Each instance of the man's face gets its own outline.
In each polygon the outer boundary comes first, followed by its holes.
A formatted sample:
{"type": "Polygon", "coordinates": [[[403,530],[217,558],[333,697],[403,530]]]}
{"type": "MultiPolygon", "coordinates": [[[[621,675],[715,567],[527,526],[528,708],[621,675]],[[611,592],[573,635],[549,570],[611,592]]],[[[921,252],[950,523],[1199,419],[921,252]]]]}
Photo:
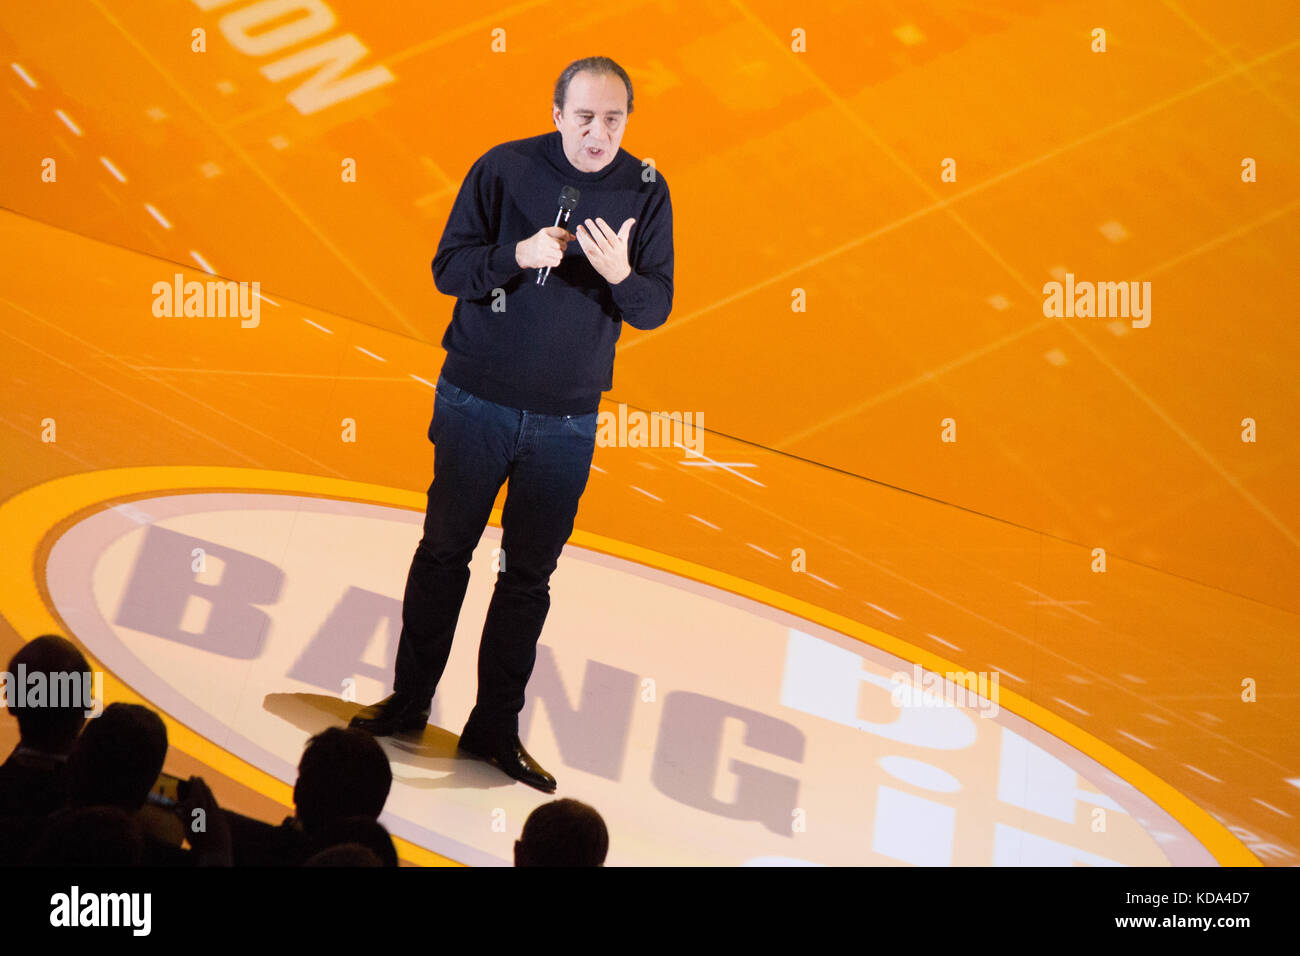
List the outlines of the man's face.
{"type": "Polygon", "coordinates": [[[564,110],[553,107],[553,117],[562,136],[563,150],[572,165],[582,172],[596,172],[608,165],[617,154],[626,125],[627,93],[623,83],[615,74],[597,73],[583,70],[574,75],[569,82],[564,110]]]}

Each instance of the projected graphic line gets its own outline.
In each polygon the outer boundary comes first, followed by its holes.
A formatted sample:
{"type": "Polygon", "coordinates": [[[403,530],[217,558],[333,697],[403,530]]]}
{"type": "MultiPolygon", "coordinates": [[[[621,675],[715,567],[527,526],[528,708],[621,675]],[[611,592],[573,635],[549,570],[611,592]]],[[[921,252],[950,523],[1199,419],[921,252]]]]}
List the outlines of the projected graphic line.
{"type": "MultiPolygon", "coordinates": [[[[824,462],[786,451],[707,426],[695,425],[698,431],[730,440],[789,460],[811,465],[820,469],[954,509],[1010,527],[1083,549],[1093,546],[1088,544],[981,511],[971,507],[864,475],[824,462]]],[[[1184,575],[1178,574],[1107,549],[1107,555],[1130,564],[1159,573],[1288,614],[1294,614],[1292,610],[1184,575]]],[[[639,411],[651,416],[664,417],[660,414],[622,400],[615,400],[612,396],[608,399],[611,403],[626,405],[628,409],[639,411]]]]}

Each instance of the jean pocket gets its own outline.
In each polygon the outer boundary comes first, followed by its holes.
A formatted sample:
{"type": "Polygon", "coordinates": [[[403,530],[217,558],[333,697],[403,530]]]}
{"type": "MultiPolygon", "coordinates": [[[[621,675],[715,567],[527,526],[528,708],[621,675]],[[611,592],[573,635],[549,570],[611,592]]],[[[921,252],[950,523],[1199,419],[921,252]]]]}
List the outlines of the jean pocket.
{"type": "Polygon", "coordinates": [[[471,393],[459,388],[444,378],[440,376],[436,383],[435,388],[439,401],[451,407],[462,407],[470,404],[474,397],[471,393]]]}
{"type": "Polygon", "coordinates": [[[599,411],[586,414],[564,416],[564,422],[568,429],[575,434],[588,440],[594,440],[597,432],[599,411]]]}

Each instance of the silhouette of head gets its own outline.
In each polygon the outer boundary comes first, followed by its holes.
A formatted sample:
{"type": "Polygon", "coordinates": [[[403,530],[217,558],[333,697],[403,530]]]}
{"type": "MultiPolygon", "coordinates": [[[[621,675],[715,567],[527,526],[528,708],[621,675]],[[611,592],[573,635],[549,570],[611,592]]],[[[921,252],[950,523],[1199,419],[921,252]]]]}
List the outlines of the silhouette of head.
{"type": "Polygon", "coordinates": [[[38,672],[46,675],[47,693],[43,695],[40,706],[18,706],[17,686],[7,681],[5,697],[9,712],[17,719],[22,744],[40,750],[66,754],[71,750],[86,720],[85,713],[91,703],[81,697],[81,675],[89,673],[89,666],[82,652],[71,642],[57,635],[43,635],[25,644],[10,660],[7,671],[13,681],[17,681],[20,674],[31,675],[38,672]],[[79,684],[75,701],[69,695],[50,693],[56,681],[68,687],[67,681],[75,678],[79,684]],[[49,675],[62,675],[55,679],[49,675]]]}
{"type": "Polygon", "coordinates": [[[396,850],[390,835],[384,826],[371,817],[354,816],[336,819],[324,824],[314,833],[310,843],[309,854],[318,854],[330,848],[348,844],[361,845],[374,854],[378,861],[377,865],[396,868],[399,864],[396,850]]]}
{"type": "Polygon", "coordinates": [[[533,866],[602,866],[608,852],[609,840],[607,828],[600,814],[591,806],[570,798],[563,798],[538,806],[526,820],[521,837],[515,844],[515,863],[516,867],[533,866]]]}
{"type": "Polygon", "coordinates": [[[143,855],[143,837],[134,817],[118,807],[95,806],[62,811],[52,817],[45,831],[28,854],[27,864],[43,866],[133,866],[141,864],[143,855]]]}
{"type": "Polygon", "coordinates": [[[161,718],[147,707],[119,702],[109,705],[99,717],[90,721],[78,739],[69,759],[69,803],[71,807],[112,806],[134,813],[142,807],[164,764],[168,747],[167,732],[161,718]]]}
{"type": "Polygon", "coordinates": [[[339,818],[359,816],[375,821],[382,811],[392,785],[392,774],[387,756],[373,736],[361,730],[332,727],[312,737],[307,744],[299,764],[299,773],[294,789],[295,813],[306,831],[313,831],[339,818]]]}
{"type": "Polygon", "coordinates": [[[357,843],[347,843],[330,847],[314,855],[303,863],[303,867],[382,867],[381,859],[369,848],[357,843]]]}

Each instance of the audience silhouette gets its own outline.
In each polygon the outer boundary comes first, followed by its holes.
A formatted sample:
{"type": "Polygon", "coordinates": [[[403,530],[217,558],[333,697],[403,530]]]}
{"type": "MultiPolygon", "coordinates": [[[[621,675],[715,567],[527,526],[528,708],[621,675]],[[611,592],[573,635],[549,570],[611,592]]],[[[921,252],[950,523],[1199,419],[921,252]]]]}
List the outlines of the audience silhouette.
{"type": "Polygon", "coordinates": [[[37,674],[45,675],[47,689],[49,675],[89,675],[87,659],[73,643],[57,635],[42,635],[27,643],[13,655],[6,669],[5,703],[7,711],[18,721],[20,741],[0,768],[0,865],[20,863],[38,837],[47,817],[64,806],[67,799],[67,759],[88,716],[88,701],[50,700],[48,693],[39,698],[19,692],[18,682],[37,674]]]}
{"type": "MultiPolygon", "coordinates": [[[[42,817],[62,807],[67,797],[66,762],[86,721],[89,703],[81,701],[74,705],[61,700],[61,706],[50,706],[50,700],[42,700],[39,706],[33,706],[26,701],[20,706],[16,686],[6,686],[5,698],[8,711],[17,720],[20,736],[19,744],[0,768],[0,817],[42,817]]],[[[9,662],[6,672],[16,682],[19,674],[89,674],[86,658],[74,644],[57,635],[43,635],[24,645],[9,662]]]]}
{"type": "MultiPolygon", "coordinates": [[[[307,858],[325,847],[323,843],[336,828],[341,828],[344,842],[363,842],[373,848],[372,838],[358,841],[354,823],[345,824],[341,822],[356,817],[376,824],[392,786],[392,773],[387,755],[372,735],[362,730],[331,727],[310,738],[304,749],[294,790],[295,814],[276,827],[239,814],[227,814],[231,824],[235,866],[301,865],[307,858]]],[[[379,853],[382,862],[386,854],[379,853]]]]}
{"type": "Polygon", "coordinates": [[[145,803],[165,764],[168,746],[166,727],[158,715],[140,704],[113,703],[85,727],[68,761],[68,806],[73,809],[96,806],[116,807],[134,816],[143,831],[144,865],[231,865],[230,834],[225,817],[201,777],[188,780],[187,793],[176,810],[193,851],[187,851],[146,825],[145,803]]]}
{"type": "Polygon", "coordinates": [[[53,815],[26,858],[28,864],[42,866],[139,866],[145,861],[145,838],[135,817],[118,807],[106,806],[91,806],[60,811],[53,815]]]}
{"type": "Polygon", "coordinates": [[[308,859],[302,866],[306,867],[380,867],[384,865],[372,850],[360,844],[354,843],[347,843],[334,846],[320,852],[308,859]]]}
{"type": "MultiPolygon", "coordinates": [[[[311,737],[304,747],[293,792],[295,813],[276,826],[220,808],[205,781],[195,776],[183,784],[177,805],[164,811],[149,800],[167,761],[168,735],[162,717],[146,706],[117,702],[88,722],[92,700],[17,693],[18,685],[53,687],[56,674],[65,686],[91,687],[91,674],[85,655],[70,640],[46,634],[24,645],[9,662],[5,690],[5,707],[18,723],[19,743],[0,767],[0,865],[73,866],[223,866],[398,867],[398,856],[391,835],[379,821],[394,780],[387,755],[376,739],[364,730],[331,727],[311,737]]],[[[570,798],[539,805],[529,816],[514,850],[515,866],[603,866],[610,842],[604,821],[594,808],[570,798]]]]}
{"type": "Polygon", "coordinates": [[[564,866],[603,866],[608,851],[609,839],[606,826],[600,814],[591,806],[570,798],[564,798],[540,805],[526,819],[520,839],[515,844],[515,867],[564,866]]]}

